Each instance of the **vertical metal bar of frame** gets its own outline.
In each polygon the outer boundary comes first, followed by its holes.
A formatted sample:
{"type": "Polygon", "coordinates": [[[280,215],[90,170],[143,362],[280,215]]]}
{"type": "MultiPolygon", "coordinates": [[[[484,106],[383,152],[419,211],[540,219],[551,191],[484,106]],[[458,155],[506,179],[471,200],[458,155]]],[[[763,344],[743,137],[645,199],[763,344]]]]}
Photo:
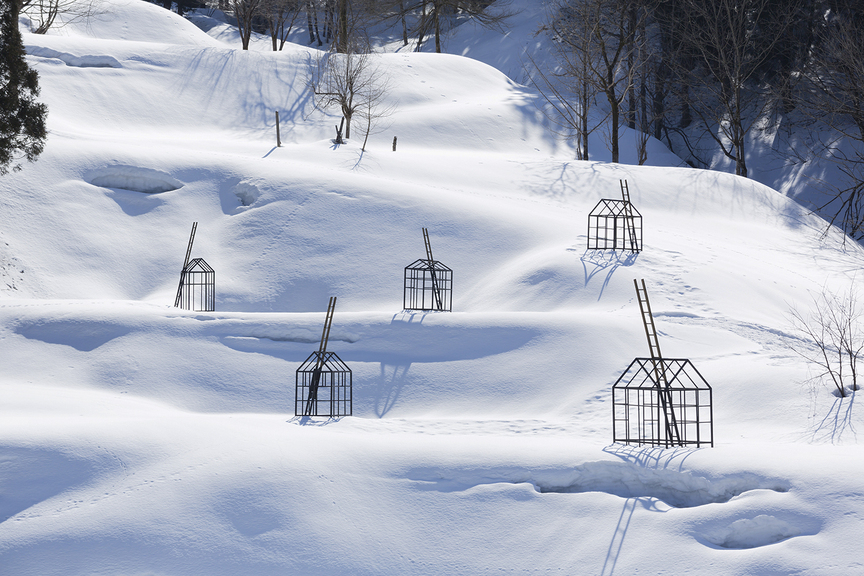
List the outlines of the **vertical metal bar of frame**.
{"type": "Polygon", "coordinates": [[[334,381],[335,375],[332,371],[328,375],[330,379],[329,381],[330,393],[330,398],[329,402],[330,406],[330,416],[332,417],[338,415],[338,412],[334,403],[334,398],[337,392],[337,388],[334,381]]]}
{"type": "Polygon", "coordinates": [[[710,446],[713,447],[714,445],[714,438],[713,431],[714,433],[713,420],[713,391],[709,388],[708,392],[709,396],[709,411],[710,433],[710,446]]]}
{"type": "Polygon", "coordinates": [[[695,392],[696,428],[696,443],[697,447],[701,447],[701,416],[700,403],[701,391],[697,388],[695,392]]]}
{"type": "Polygon", "coordinates": [[[452,311],[452,294],[453,274],[452,269],[451,271],[445,272],[447,280],[444,292],[445,292],[445,296],[446,304],[445,310],[452,311]]]}
{"type": "Polygon", "coordinates": [[[407,300],[408,298],[408,282],[409,268],[410,267],[406,266],[403,272],[403,310],[409,309],[407,300]]]}

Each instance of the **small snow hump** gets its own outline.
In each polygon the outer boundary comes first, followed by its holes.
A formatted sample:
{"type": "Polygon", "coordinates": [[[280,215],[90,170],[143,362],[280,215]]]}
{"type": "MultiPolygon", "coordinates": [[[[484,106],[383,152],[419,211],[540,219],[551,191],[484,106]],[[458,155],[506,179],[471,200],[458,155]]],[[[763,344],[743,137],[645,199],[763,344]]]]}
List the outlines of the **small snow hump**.
{"type": "Polygon", "coordinates": [[[735,521],[726,527],[705,536],[708,541],[722,548],[735,549],[746,549],[764,546],[782,541],[802,534],[802,530],[774,516],[761,514],[751,519],[743,518],[735,521]]]}
{"type": "Polygon", "coordinates": [[[29,55],[42,58],[59,60],[69,67],[88,68],[122,68],[122,64],[115,58],[109,55],[88,55],[78,56],[44,47],[34,46],[26,46],[26,50],[29,55]]]}
{"type": "Polygon", "coordinates": [[[105,188],[127,190],[149,194],[167,192],[181,188],[183,183],[164,172],[153,169],[124,165],[115,165],[91,171],[85,175],[85,180],[93,185],[105,188]]]}

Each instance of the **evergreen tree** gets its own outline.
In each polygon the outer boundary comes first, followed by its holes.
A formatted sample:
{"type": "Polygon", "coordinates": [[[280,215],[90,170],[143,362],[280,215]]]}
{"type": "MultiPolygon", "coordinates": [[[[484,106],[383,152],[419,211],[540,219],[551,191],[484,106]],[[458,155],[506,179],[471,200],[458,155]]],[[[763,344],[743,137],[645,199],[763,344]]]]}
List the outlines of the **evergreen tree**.
{"type": "Polygon", "coordinates": [[[36,71],[30,69],[25,59],[25,53],[18,25],[18,18],[21,7],[21,0],[0,0],[0,175],[8,173],[10,168],[14,171],[21,170],[21,165],[17,161],[23,158],[30,162],[35,161],[44,148],[44,144],[47,134],[46,125],[47,107],[34,99],[39,95],[38,78],[36,71]]]}

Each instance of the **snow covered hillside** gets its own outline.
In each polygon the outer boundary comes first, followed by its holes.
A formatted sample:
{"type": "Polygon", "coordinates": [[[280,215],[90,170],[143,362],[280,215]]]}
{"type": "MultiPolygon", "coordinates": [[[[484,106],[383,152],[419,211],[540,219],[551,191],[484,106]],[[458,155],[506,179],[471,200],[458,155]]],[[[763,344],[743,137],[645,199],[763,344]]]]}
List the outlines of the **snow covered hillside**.
{"type": "Polygon", "coordinates": [[[110,0],[110,9],[93,22],[72,24],[48,36],[25,35],[29,63],[38,70],[51,133],[40,161],[0,180],[0,362],[0,575],[227,575],[733,574],[737,575],[856,574],[864,561],[853,541],[864,515],[860,484],[864,454],[855,434],[862,421],[853,401],[807,385],[808,367],[791,349],[790,305],[806,309],[815,293],[847,290],[864,262],[864,251],[835,233],[822,240],[823,222],[772,188],[731,175],[676,167],[678,160],[657,146],[653,168],[573,160],[544,127],[530,91],[488,65],[462,56],[407,53],[377,55],[375,62],[389,75],[388,99],[397,109],[363,153],[357,136],[342,146],[332,143],[337,116],[313,110],[308,81],[317,51],[295,44],[278,53],[238,50],[161,8],[136,0],[110,0]],[[714,449],[663,449],[612,444],[611,386],[633,358],[648,353],[632,280],[645,278],[665,355],[689,358],[714,388],[714,449]],[[353,370],[354,416],[336,419],[294,417],[294,370],[317,346],[329,296],[339,297],[329,345],[353,370]],[[586,251],[587,215],[601,198],[618,198],[623,178],[644,221],[644,252],[586,251]],[[403,311],[402,268],[424,254],[422,227],[429,228],[434,256],[454,270],[453,313],[403,311]],[[191,225],[198,221],[193,257],[203,257],[216,271],[216,312],[189,312],[172,307],[191,225]],[[275,111],[280,111],[283,147],[275,146],[275,111]]]}

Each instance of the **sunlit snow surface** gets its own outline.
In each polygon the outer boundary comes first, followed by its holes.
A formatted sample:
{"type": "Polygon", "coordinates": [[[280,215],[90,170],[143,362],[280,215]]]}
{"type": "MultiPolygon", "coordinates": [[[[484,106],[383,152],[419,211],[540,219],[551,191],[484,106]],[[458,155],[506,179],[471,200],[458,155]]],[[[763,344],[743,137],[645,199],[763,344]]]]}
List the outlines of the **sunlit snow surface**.
{"type": "Polygon", "coordinates": [[[0,361],[0,573],[5,575],[474,574],[854,574],[864,571],[864,555],[854,543],[864,510],[858,407],[805,384],[809,368],[790,349],[789,305],[807,306],[812,292],[849,287],[864,262],[862,250],[833,233],[822,239],[823,222],[773,190],[734,176],[674,167],[680,162],[655,142],[648,167],[576,161],[544,126],[532,93],[489,66],[461,56],[400,53],[375,58],[390,77],[389,99],[398,106],[385,131],[371,136],[365,154],[356,135],[342,147],[331,143],[337,118],[312,110],[307,80],[317,52],[292,43],[279,53],[239,51],[153,4],[113,0],[95,21],[70,25],[49,36],[25,35],[29,63],[38,70],[52,134],[40,161],[0,180],[0,361]],[[627,447],[611,443],[611,385],[634,357],[647,354],[632,279],[645,278],[665,355],[690,358],[714,388],[716,448],[696,450],[627,447]],[[294,417],[294,370],[318,344],[328,296],[339,296],[329,345],[354,371],[354,417],[332,421],[294,417]],[[617,197],[623,177],[645,222],[643,253],[586,252],[587,214],[602,197],[617,197]],[[435,256],[454,270],[454,313],[402,311],[402,267],[425,255],[420,228],[428,227],[435,256]],[[171,307],[192,221],[199,222],[192,257],[203,257],[216,271],[216,312],[186,312],[171,307]],[[275,147],[275,110],[280,110],[283,147],[275,147]]]}

